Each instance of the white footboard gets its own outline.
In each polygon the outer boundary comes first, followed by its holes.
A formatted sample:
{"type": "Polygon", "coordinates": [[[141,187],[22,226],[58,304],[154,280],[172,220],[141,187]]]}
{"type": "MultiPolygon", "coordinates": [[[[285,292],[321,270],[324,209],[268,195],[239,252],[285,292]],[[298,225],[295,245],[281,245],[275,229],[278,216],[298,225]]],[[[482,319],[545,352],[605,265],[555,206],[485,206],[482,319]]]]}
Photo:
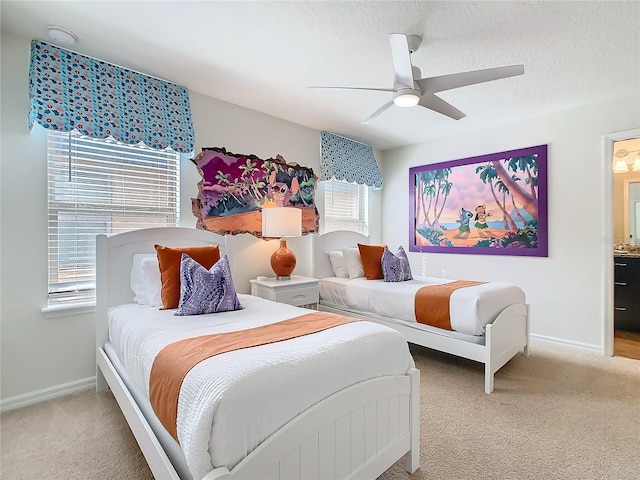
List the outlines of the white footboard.
{"type": "Polygon", "coordinates": [[[516,304],[508,307],[498,316],[494,322],[486,326],[486,349],[487,357],[485,363],[485,393],[491,393],[494,388],[494,374],[519,352],[523,352],[528,357],[529,341],[529,304],[516,304]]]}
{"type": "Polygon", "coordinates": [[[406,468],[412,474],[419,466],[419,371],[413,368],[408,375],[383,377],[362,382],[335,394],[312,407],[271,436],[231,471],[224,468],[215,469],[206,476],[204,480],[259,479],[297,479],[306,480],[317,479],[376,478],[406,453],[406,468]]]}
{"type": "MultiPolygon", "coordinates": [[[[218,467],[205,476],[204,480],[261,479],[343,479],[352,478],[375,479],[405,455],[406,469],[412,473],[419,468],[420,440],[420,372],[412,368],[408,374],[375,378],[347,388],[321,401],[284,426],[260,445],[232,470],[218,467]]],[[[156,437],[149,424],[106,354],[99,348],[97,352],[99,370],[103,373],[155,477],[175,480],[192,478],[184,471],[179,475],[173,462],[156,437]]]]}

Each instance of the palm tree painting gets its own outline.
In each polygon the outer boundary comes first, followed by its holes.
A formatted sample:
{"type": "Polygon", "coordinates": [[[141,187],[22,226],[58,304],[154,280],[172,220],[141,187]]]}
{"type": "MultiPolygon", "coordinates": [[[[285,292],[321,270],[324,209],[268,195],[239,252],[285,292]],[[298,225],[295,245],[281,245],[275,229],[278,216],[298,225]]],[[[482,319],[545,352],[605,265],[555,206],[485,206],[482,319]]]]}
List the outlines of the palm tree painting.
{"type": "Polygon", "coordinates": [[[410,250],[424,252],[543,256],[548,256],[547,207],[547,145],[532,147],[411,168],[409,172],[410,178],[410,250]]]}
{"type": "Polygon", "coordinates": [[[261,237],[262,207],[279,206],[300,208],[302,212],[302,234],[314,233],[318,231],[318,215],[314,199],[317,178],[312,169],[293,163],[287,163],[281,155],[264,160],[254,155],[241,155],[227,152],[225,148],[213,147],[204,149],[193,160],[201,177],[198,187],[198,196],[192,199],[192,210],[197,219],[196,227],[222,234],[249,233],[261,237]]]}

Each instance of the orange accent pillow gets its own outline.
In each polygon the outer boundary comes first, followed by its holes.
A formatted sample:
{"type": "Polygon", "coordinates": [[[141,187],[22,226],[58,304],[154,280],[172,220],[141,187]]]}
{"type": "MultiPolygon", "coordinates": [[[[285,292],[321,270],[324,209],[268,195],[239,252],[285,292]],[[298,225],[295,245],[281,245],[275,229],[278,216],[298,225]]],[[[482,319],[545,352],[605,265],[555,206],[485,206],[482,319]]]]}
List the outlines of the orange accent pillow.
{"type": "Polygon", "coordinates": [[[368,280],[380,279],[384,278],[381,262],[382,256],[386,245],[367,245],[358,243],[358,247],[365,275],[368,280]]]}
{"type": "Polygon", "coordinates": [[[182,253],[186,253],[190,257],[208,270],[220,259],[220,254],[219,245],[214,245],[187,247],[167,247],[160,245],[155,245],[158,259],[162,285],[161,294],[162,303],[163,305],[161,309],[169,309],[178,307],[180,295],[180,266],[182,253]]]}

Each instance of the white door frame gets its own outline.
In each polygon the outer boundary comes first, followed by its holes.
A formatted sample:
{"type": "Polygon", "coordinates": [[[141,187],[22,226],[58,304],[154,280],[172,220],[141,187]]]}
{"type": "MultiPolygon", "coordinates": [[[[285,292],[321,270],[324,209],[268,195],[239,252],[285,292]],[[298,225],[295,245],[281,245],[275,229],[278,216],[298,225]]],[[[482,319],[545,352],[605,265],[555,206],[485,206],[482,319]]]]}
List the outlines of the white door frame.
{"type": "Polygon", "coordinates": [[[614,339],[613,298],[614,273],[613,258],[614,233],[613,226],[613,144],[617,141],[640,137],[640,128],[605,135],[603,139],[604,197],[604,225],[605,229],[603,246],[604,252],[603,257],[605,261],[603,275],[605,297],[604,301],[603,324],[603,354],[607,356],[613,356],[614,339]]]}

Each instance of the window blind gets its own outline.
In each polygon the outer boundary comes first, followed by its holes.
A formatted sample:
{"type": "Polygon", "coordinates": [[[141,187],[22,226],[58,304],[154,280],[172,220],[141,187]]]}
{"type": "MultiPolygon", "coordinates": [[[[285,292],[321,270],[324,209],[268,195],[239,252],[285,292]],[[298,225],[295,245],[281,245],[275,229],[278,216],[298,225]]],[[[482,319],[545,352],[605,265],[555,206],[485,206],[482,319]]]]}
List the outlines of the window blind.
{"type": "Polygon", "coordinates": [[[332,179],[331,180],[322,182],[324,190],[324,233],[337,230],[346,230],[355,231],[365,235],[369,235],[368,220],[368,187],[364,185],[332,179]]]}
{"type": "Polygon", "coordinates": [[[95,238],[97,234],[113,234],[136,229],[163,226],[177,226],[179,217],[179,154],[171,150],[156,150],[143,145],[126,145],[111,139],[93,139],[73,131],[67,133],[49,130],[48,135],[48,247],[49,269],[49,305],[90,302],[95,300],[95,238]]]}

